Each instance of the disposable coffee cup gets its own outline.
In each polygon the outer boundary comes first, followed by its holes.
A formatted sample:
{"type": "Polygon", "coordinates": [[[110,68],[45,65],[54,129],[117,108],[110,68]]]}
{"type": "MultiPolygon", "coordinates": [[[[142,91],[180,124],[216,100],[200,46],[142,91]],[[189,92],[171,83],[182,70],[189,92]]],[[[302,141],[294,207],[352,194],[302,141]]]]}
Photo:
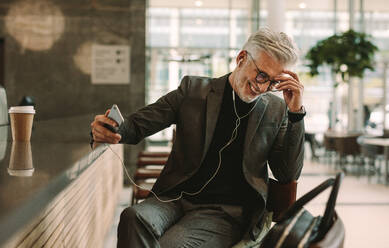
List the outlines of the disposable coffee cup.
{"type": "Polygon", "coordinates": [[[8,173],[12,176],[32,176],[34,172],[32,155],[31,144],[30,142],[13,142],[12,145],[10,159],[8,169],[8,173]]]}
{"type": "Polygon", "coordinates": [[[33,106],[12,106],[14,107],[10,107],[9,111],[11,123],[12,137],[14,141],[30,141],[34,115],[35,115],[35,110],[33,106]]]}

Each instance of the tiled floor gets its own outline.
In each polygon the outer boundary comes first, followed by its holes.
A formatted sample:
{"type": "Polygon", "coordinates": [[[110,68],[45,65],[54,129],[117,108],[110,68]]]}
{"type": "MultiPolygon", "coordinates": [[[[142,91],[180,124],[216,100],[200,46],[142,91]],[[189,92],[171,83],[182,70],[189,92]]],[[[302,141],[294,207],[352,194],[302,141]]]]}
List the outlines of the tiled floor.
{"type": "MultiPolygon", "coordinates": [[[[359,176],[351,171],[345,176],[339,192],[336,209],[338,214],[344,223],[346,231],[345,248],[364,248],[368,247],[377,248],[389,248],[389,233],[388,229],[389,217],[389,186],[385,185],[384,175],[379,176],[375,175],[370,177],[363,175],[359,176]]],[[[298,197],[302,195],[326,179],[336,174],[337,170],[331,165],[312,161],[307,158],[298,185],[298,197]]],[[[107,236],[104,248],[116,247],[116,231],[120,213],[127,205],[128,207],[131,191],[127,188],[123,190],[120,202],[116,212],[115,220],[110,232],[107,236]]],[[[329,193],[329,189],[307,205],[307,209],[314,215],[322,215],[329,193]]],[[[349,168],[355,168],[354,165],[349,168]]]]}
{"type": "MultiPolygon", "coordinates": [[[[387,226],[389,219],[389,186],[385,185],[384,175],[371,177],[350,175],[345,176],[340,189],[337,201],[336,211],[344,223],[346,232],[345,247],[348,248],[370,247],[379,248],[389,248],[389,232],[387,226]]],[[[328,178],[327,174],[336,173],[330,166],[317,163],[313,163],[307,160],[304,167],[298,186],[298,197],[328,178]]],[[[329,195],[329,189],[327,191],[312,201],[307,207],[314,215],[322,215],[329,195]]]]}

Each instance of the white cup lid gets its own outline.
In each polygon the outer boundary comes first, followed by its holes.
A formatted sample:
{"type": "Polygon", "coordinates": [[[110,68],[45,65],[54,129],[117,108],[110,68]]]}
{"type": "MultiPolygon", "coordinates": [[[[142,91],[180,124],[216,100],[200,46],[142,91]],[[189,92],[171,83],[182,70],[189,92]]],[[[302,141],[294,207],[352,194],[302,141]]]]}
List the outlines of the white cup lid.
{"type": "Polygon", "coordinates": [[[11,108],[10,106],[9,113],[24,113],[35,114],[35,110],[33,106],[12,106],[11,108]]]}
{"type": "Polygon", "coordinates": [[[34,168],[21,170],[16,170],[8,168],[8,171],[9,175],[13,176],[26,177],[32,176],[34,172],[34,168]]]}

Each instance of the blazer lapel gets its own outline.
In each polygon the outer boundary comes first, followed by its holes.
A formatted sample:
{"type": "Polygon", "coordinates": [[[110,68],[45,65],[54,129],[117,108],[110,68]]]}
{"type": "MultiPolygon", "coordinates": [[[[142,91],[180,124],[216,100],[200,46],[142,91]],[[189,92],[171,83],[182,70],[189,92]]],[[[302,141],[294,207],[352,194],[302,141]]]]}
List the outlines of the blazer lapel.
{"type": "Polygon", "coordinates": [[[209,94],[207,95],[206,110],[206,120],[205,139],[203,151],[201,161],[200,163],[202,163],[208,150],[210,144],[212,139],[217,121],[219,114],[223,96],[225,85],[227,78],[230,74],[228,74],[222,77],[218,78],[211,81],[211,88],[209,94]]]}
{"type": "Polygon", "coordinates": [[[250,114],[247,128],[246,133],[244,145],[244,154],[246,154],[248,148],[252,140],[261,121],[263,117],[265,111],[268,104],[268,101],[266,97],[260,96],[260,97],[256,106],[255,107],[254,111],[250,114]]]}

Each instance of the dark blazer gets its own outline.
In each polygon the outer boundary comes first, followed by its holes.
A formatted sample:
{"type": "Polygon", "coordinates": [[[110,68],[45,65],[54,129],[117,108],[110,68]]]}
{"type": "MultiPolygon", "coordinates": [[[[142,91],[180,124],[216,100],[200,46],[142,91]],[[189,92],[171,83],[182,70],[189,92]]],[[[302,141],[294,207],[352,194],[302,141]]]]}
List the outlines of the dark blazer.
{"type": "MultiPolygon", "coordinates": [[[[119,130],[122,135],[122,143],[136,144],[144,138],[176,123],[176,138],[166,165],[153,188],[155,194],[161,194],[172,189],[193,175],[200,166],[210,145],[218,117],[225,85],[229,74],[219,78],[212,78],[187,76],[183,78],[179,88],[161,97],[158,101],[139,110],[129,116],[119,130]]],[[[266,203],[268,177],[267,162],[276,178],[281,182],[288,182],[298,178],[303,164],[304,140],[304,125],[303,120],[294,123],[288,122],[287,107],[283,99],[270,93],[266,93],[261,95],[254,109],[250,114],[244,144],[243,169],[246,180],[263,198],[266,203]]]]}

